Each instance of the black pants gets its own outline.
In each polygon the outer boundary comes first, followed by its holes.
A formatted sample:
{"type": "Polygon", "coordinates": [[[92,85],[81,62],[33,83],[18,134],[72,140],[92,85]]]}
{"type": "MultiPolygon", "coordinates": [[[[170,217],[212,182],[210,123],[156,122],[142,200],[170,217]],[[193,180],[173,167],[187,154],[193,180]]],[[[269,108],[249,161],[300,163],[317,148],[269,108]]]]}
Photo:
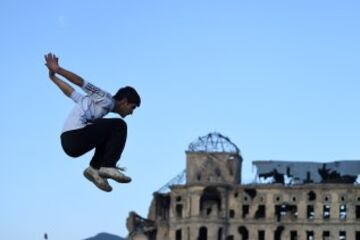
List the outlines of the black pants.
{"type": "Polygon", "coordinates": [[[81,129],[78,129],[65,132],[61,134],[61,143],[64,150],[70,157],[78,157],[95,148],[95,153],[90,163],[93,168],[98,169],[101,167],[114,167],[119,159],[126,143],[127,131],[127,126],[124,120],[118,118],[112,119],[101,118],[96,120],[92,123],[81,129]]]}

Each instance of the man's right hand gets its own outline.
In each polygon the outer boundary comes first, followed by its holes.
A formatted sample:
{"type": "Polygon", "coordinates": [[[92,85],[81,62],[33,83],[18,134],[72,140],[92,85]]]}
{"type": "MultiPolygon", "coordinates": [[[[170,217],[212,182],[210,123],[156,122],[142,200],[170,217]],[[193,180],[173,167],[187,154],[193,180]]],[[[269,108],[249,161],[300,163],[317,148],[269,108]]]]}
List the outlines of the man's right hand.
{"type": "Polygon", "coordinates": [[[58,72],[58,71],[60,67],[58,61],[58,59],[55,54],[49,53],[43,57],[45,57],[46,64],[45,62],[45,64],[48,68],[50,72],[49,76],[50,75],[53,75],[58,72]]]}
{"type": "Polygon", "coordinates": [[[84,80],[79,76],[61,67],[60,66],[58,62],[58,58],[55,54],[49,53],[44,56],[45,58],[45,65],[48,67],[49,71],[49,77],[51,78],[56,77],[55,74],[57,74],[65,78],[72,83],[80,87],[83,87],[84,83],[84,80]]]}

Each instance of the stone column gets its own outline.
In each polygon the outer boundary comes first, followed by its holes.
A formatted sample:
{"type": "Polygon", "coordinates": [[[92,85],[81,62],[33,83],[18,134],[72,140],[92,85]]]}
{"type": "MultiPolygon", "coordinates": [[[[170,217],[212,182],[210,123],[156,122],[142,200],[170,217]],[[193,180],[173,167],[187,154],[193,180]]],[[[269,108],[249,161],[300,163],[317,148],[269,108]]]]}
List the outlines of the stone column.
{"type": "Polygon", "coordinates": [[[351,240],[355,240],[356,238],[356,231],[360,231],[357,226],[356,227],[352,227],[347,229],[346,234],[346,239],[351,240]]]}
{"type": "Polygon", "coordinates": [[[217,239],[217,237],[218,229],[217,224],[210,224],[206,226],[207,228],[207,239],[215,239],[213,240],[217,239]]]}
{"type": "Polygon", "coordinates": [[[304,228],[302,227],[301,227],[297,229],[297,232],[298,240],[306,240],[306,232],[304,228]]]}
{"type": "Polygon", "coordinates": [[[322,239],[322,233],[323,233],[322,229],[317,227],[318,228],[314,228],[313,232],[314,230],[314,239],[322,239]]]}
{"type": "Polygon", "coordinates": [[[269,193],[268,194],[266,198],[265,206],[266,210],[266,219],[268,220],[272,220],[276,219],[275,214],[275,205],[273,199],[273,194],[269,193]]]}
{"type": "Polygon", "coordinates": [[[191,197],[190,203],[191,201],[190,212],[190,216],[193,217],[198,217],[200,214],[200,201],[202,193],[203,188],[201,187],[194,189],[193,187],[191,190],[191,194],[190,199],[191,197]]]}
{"type": "MultiPolygon", "coordinates": [[[[315,219],[316,220],[321,220],[322,222],[323,218],[323,211],[324,205],[320,199],[316,199],[318,200],[314,203],[315,219]]],[[[316,237],[315,239],[317,239],[316,237]]]]}
{"type": "Polygon", "coordinates": [[[282,232],[281,239],[290,239],[290,233],[289,229],[285,227],[284,231],[282,232]]]}
{"type": "Polygon", "coordinates": [[[257,204],[252,202],[249,206],[249,213],[247,219],[254,219],[255,214],[257,210],[258,206],[257,204]]]}
{"type": "Polygon", "coordinates": [[[169,240],[176,240],[176,230],[173,229],[175,228],[170,228],[169,231],[169,240]]]}
{"type": "Polygon", "coordinates": [[[171,193],[170,198],[170,204],[169,208],[170,206],[169,213],[169,219],[174,219],[176,215],[175,211],[176,213],[175,207],[176,209],[176,202],[174,197],[171,193]]]}
{"type": "Polygon", "coordinates": [[[191,196],[188,194],[187,194],[182,197],[185,197],[183,201],[184,203],[184,218],[186,218],[190,217],[191,213],[191,196]]]}
{"type": "Polygon", "coordinates": [[[187,226],[184,230],[184,237],[183,235],[184,238],[182,239],[187,240],[191,240],[191,230],[189,226],[187,226]]]}
{"type": "Polygon", "coordinates": [[[273,229],[269,227],[269,226],[268,224],[264,230],[265,230],[265,240],[272,239],[273,239],[273,229]]]}
{"type": "Polygon", "coordinates": [[[249,240],[257,240],[258,238],[258,227],[257,229],[256,225],[250,225],[248,228],[249,236],[249,240]]]}
{"type": "Polygon", "coordinates": [[[340,219],[340,207],[339,198],[338,194],[335,193],[333,194],[332,195],[331,209],[330,214],[330,219],[337,221],[341,220],[340,219]]]}
{"type": "Polygon", "coordinates": [[[199,228],[197,224],[190,227],[190,239],[187,240],[197,240],[198,235],[199,231],[199,228]]]}
{"type": "Polygon", "coordinates": [[[221,204],[220,208],[218,212],[218,217],[221,218],[226,218],[228,215],[228,193],[226,189],[220,187],[216,189],[219,191],[221,198],[221,204]]]}
{"type": "Polygon", "coordinates": [[[347,208],[347,221],[354,221],[356,217],[355,212],[356,211],[356,207],[355,207],[354,203],[348,203],[346,204],[347,208]]]}
{"type": "Polygon", "coordinates": [[[307,205],[306,201],[299,201],[298,204],[298,219],[301,220],[306,220],[307,218],[307,205]]]}

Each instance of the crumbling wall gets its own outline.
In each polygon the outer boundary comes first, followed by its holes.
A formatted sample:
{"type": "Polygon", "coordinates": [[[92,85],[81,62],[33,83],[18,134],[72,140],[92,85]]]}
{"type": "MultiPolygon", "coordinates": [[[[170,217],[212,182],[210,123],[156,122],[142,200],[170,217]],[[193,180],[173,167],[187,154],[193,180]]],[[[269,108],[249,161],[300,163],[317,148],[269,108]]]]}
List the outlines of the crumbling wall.
{"type": "Polygon", "coordinates": [[[354,239],[360,230],[357,226],[360,221],[360,188],[349,185],[340,184],[331,185],[327,184],[321,185],[318,184],[314,185],[301,185],[292,187],[288,187],[279,185],[259,185],[239,186],[233,189],[229,194],[229,222],[231,223],[228,230],[229,239],[241,239],[248,236],[249,239],[287,239],[294,240],[310,238],[319,239],[324,235],[324,240],[329,235],[337,238],[346,235],[346,239],[354,239]],[[334,224],[339,226],[343,226],[343,230],[327,228],[329,223],[334,224]],[[242,211],[244,206],[246,206],[246,212],[245,217],[242,211]],[[256,195],[254,191],[249,191],[253,186],[256,191],[256,195]],[[244,233],[246,228],[249,233],[244,233]],[[308,223],[304,225],[301,223],[308,223]]]}
{"type": "Polygon", "coordinates": [[[281,185],[237,185],[227,187],[219,185],[218,186],[192,185],[173,188],[170,195],[154,196],[154,200],[149,210],[149,219],[144,219],[136,215],[132,219],[130,230],[137,229],[133,235],[139,237],[130,239],[138,240],[145,235],[150,240],[156,235],[156,240],[174,240],[213,239],[217,240],[242,239],[256,240],[273,239],[287,239],[294,240],[311,238],[318,239],[337,239],[341,236],[346,236],[346,239],[360,240],[360,230],[358,226],[360,219],[360,186],[356,186],[344,184],[312,184],[288,187],[281,185]],[[161,206],[164,210],[172,212],[168,218],[161,214],[155,214],[161,206]],[[210,209],[210,216],[206,213],[210,209]],[[179,204],[182,208],[176,208],[179,204]],[[224,210],[226,214],[221,214],[224,210]]]}
{"type": "Polygon", "coordinates": [[[187,157],[186,180],[187,184],[198,183],[220,183],[239,184],[241,180],[241,165],[242,159],[239,154],[231,153],[209,153],[187,152],[187,157]]]}
{"type": "Polygon", "coordinates": [[[151,220],[143,218],[135,212],[130,212],[126,222],[126,225],[129,233],[128,238],[132,240],[156,240],[156,237],[157,227],[155,222],[151,220]]]}

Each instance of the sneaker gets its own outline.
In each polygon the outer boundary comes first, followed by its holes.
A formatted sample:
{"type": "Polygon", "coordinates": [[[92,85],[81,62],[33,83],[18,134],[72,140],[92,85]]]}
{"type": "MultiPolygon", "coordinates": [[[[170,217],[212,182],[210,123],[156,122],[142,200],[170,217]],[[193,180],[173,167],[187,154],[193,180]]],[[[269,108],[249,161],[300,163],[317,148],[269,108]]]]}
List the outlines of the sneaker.
{"type": "Polygon", "coordinates": [[[109,184],[107,180],[108,179],[102,178],[99,174],[99,170],[97,170],[91,167],[91,166],[86,169],[85,169],[83,173],[86,178],[90,181],[94,183],[98,188],[106,192],[110,192],[112,191],[112,187],[109,184]]]}
{"type": "Polygon", "coordinates": [[[99,170],[99,175],[104,178],[110,178],[120,183],[127,183],[131,182],[131,178],[119,171],[124,169],[116,167],[101,167],[99,170]]]}

